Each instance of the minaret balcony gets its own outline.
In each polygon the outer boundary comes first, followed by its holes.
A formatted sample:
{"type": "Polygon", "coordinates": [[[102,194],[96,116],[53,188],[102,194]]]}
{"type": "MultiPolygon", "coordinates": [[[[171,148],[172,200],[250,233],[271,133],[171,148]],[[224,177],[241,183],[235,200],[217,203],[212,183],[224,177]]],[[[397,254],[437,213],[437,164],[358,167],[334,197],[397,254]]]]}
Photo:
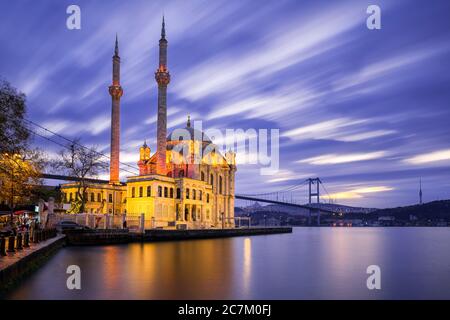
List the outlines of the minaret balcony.
{"type": "Polygon", "coordinates": [[[169,72],[163,71],[159,71],[155,72],[155,79],[159,85],[163,85],[167,86],[170,82],[170,76],[169,72]]]}
{"type": "Polygon", "coordinates": [[[123,90],[121,86],[117,85],[111,85],[109,88],[109,92],[111,96],[115,99],[119,99],[123,94],[123,90]]]}

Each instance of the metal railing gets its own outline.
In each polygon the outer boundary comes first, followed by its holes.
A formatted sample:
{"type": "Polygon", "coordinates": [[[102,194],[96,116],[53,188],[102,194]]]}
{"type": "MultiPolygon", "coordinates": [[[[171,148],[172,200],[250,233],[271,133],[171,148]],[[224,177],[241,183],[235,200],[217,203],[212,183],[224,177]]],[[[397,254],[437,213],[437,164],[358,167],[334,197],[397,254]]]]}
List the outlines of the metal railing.
{"type": "Polygon", "coordinates": [[[39,243],[55,237],[57,236],[57,232],[55,228],[49,229],[38,229],[30,231],[20,232],[16,235],[2,236],[0,238],[0,257],[17,254],[15,253],[31,248],[39,243]]]}

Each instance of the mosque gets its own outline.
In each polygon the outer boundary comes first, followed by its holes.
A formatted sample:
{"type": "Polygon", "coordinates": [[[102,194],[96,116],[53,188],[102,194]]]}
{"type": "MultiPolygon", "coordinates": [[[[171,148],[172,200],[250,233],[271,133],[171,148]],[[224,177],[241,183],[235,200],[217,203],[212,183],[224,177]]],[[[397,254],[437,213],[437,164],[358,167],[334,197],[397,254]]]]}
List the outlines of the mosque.
{"type": "MultiPolygon", "coordinates": [[[[157,126],[157,149],[153,154],[145,142],[140,148],[138,164],[139,175],[127,177],[126,183],[120,182],[119,177],[120,151],[120,102],[123,92],[120,82],[120,62],[118,41],[116,37],[113,61],[112,83],[109,87],[109,92],[112,98],[110,174],[109,183],[90,183],[87,191],[86,212],[91,213],[139,215],[145,214],[145,220],[151,220],[156,228],[213,228],[234,227],[234,204],[236,164],[234,152],[230,151],[222,155],[208,137],[202,132],[193,128],[188,116],[186,126],[167,134],[167,89],[170,82],[170,75],[167,63],[167,52],[168,42],[166,38],[165,23],[163,17],[159,50],[159,65],[155,73],[155,79],[158,85],[157,126]]],[[[68,183],[61,186],[65,203],[73,203],[76,197],[77,183],[68,183]]]]}

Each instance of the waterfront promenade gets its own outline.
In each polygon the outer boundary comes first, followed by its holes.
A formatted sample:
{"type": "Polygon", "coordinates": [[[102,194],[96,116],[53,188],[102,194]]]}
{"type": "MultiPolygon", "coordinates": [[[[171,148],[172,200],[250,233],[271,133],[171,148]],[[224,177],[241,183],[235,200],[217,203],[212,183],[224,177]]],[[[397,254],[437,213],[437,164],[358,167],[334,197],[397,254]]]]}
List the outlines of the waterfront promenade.
{"type": "Polygon", "coordinates": [[[20,278],[35,269],[36,267],[56,250],[65,244],[65,236],[60,234],[38,242],[30,243],[28,247],[24,247],[20,249],[17,249],[17,241],[15,247],[14,252],[8,252],[0,257],[0,291],[6,288],[20,278]]]}

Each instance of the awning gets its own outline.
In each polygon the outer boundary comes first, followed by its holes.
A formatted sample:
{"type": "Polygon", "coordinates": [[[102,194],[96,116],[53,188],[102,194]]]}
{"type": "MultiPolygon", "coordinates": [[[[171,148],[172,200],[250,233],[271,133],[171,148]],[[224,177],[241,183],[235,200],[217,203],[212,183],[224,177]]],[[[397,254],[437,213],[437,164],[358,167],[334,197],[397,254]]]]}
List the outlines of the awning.
{"type": "Polygon", "coordinates": [[[26,210],[18,210],[20,211],[16,211],[15,210],[14,215],[31,214],[34,214],[34,212],[26,210]]]}

